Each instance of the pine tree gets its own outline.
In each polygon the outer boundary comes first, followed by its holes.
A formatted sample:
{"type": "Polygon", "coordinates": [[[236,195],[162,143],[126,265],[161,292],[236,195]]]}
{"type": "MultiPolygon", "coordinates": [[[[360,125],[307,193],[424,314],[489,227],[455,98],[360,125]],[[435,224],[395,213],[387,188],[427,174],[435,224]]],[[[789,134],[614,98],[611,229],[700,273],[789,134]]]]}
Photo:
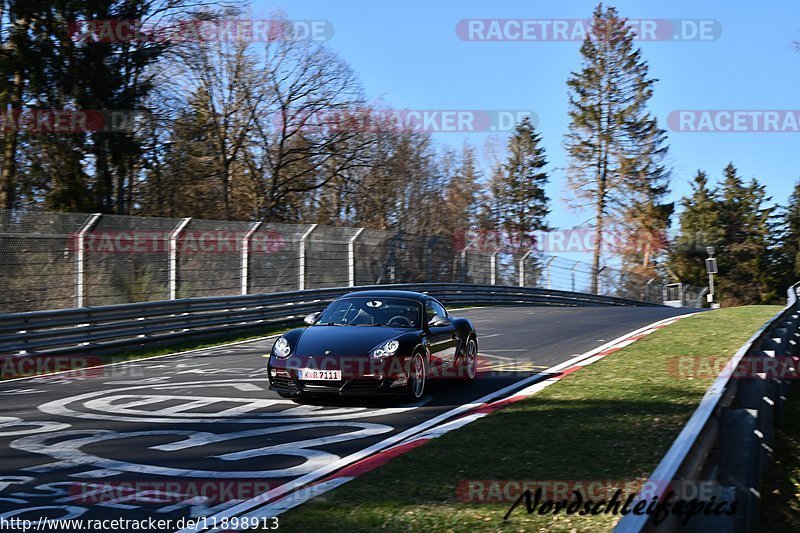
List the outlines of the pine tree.
{"type": "Polygon", "coordinates": [[[774,289],[769,284],[769,241],[771,230],[770,219],[775,208],[764,205],[772,199],[766,196],[765,187],[754,179],[749,183],[745,183],[732,163],[725,167],[719,209],[724,235],[724,246],[718,253],[720,299],[729,304],[737,305],[762,303],[771,299],[774,289]]]}
{"type": "Polygon", "coordinates": [[[680,228],[670,255],[668,266],[673,275],[685,284],[701,286],[706,284],[705,258],[707,257],[706,246],[712,246],[721,251],[724,243],[724,233],[719,211],[719,199],[714,191],[709,188],[707,174],[699,169],[692,183],[693,194],[682,199],[681,204],[683,208],[679,220],[680,228]]]}
{"type": "MultiPolygon", "coordinates": [[[[570,161],[568,183],[575,197],[574,206],[582,208],[593,208],[595,213],[595,247],[593,261],[592,290],[596,292],[607,227],[614,219],[629,226],[634,233],[645,231],[658,233],[666,229],[672,206],[661,202],[668,192],[669,173],[662,163],[667,151],[665,132],[659,128],[656,120],[646,108],[655,80],[648,76],[648,66],[638,49],[634,48],[634,33],[614,7],[604,8],[601,3],[594,11],[591,27],[581,47],[583,62],[581,71],[572,73],[568,81],[570,130],[564,141],[570,161]]],[[[636,259],[648,266],[652,253],[648,252],[636,259]]]]}
{"type": "Polygon", "coordinates": [[[768,269],[769,282],[770,286],[775,288],[773,300],[777,303],[782,303],[789,288],[800,280],[800,180],[795,185],[793,191],[788,200],[788,205],[782,207],[774,216],[770,226],[770,235],[768,269]]]}
{"type": "Polygon", "coordinates": [[[800,281],[800,180],[795,185],[794,189],[791,195],[783,216],[785,232],[782,241],[782,250],[784,254],[788,259],[791,274],[792,282],[800,281]]]}
{"type": "Polygon", "coordinates": [[[536,131],[530,120],[525,117],[516,127],[507,144],[508,158],[495,175],[492,186],[497,206],[498,226],[503,229],[506,237],[521,243],[531,240],[535,231],[548,229],[546,218],[549,211],[549,200],[544,189],[549,177],[543,168],[547,165],[545,150],[541,145],[541,137],[536,131]]]}

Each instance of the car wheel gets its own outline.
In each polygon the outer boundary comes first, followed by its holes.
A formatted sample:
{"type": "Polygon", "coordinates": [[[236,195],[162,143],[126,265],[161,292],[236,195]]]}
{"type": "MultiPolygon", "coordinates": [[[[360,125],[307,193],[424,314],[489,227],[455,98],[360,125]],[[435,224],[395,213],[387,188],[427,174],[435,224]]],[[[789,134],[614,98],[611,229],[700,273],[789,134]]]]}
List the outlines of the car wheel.
{"type": "Polygon", "coordinates": [[[475,380],[477,373],[477,343],[474,337],[469,337],[465,347],[463,356],[459,365],[459,381],[468,383],[475,380]]]}
{"type": "Polygon", "coordinates": [[[414,401],[418,401],[423,396],[427,379],[427,363],[425,358],[419,351],[412,356],[408,374],[408,398],[414,401]]]}

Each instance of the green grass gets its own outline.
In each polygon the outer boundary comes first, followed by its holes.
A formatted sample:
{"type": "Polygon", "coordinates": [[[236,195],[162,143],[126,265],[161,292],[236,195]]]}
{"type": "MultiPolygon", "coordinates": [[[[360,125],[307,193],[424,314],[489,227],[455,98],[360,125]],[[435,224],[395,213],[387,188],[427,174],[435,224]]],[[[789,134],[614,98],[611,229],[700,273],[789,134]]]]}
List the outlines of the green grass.
{"type": "Polygon", "coordinates": [[[530,398],[517,403],[434,440],[337,489],[280,516],[282,531],[360,532],[365,531],[600,531],[610,529],[616,520],[612,515],[587,517],[526,514],[524,505],[515,510],[508,522],[502,520],[510,505],[465,503],[458,499],[455,489],[462,480],[644,480],[659,461],[697,405],[714,377],[679,378],[670,362],[676,356],[729,357],[780,308],[772,305],[725,309],[686,318],[568,377],[530,398]]]}

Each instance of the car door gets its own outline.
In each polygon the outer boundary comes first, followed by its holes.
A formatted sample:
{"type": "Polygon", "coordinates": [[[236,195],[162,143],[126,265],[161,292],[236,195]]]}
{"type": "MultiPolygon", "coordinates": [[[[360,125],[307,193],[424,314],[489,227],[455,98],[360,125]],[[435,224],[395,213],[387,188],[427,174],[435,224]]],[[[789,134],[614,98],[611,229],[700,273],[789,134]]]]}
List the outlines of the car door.
{"type": "Polygon", "coordinates": [[[432,360],[432,365],[436,367],[438,372],[454,367],[458,339],[456,329],[452,322],[449,325],[436,327],[428,325],[432,318],[437,314],[446,318],[450,318],[443,306],[436,301],[429,299],[425,305],[425,322],[430,336],[430,340],[432,360]]]}

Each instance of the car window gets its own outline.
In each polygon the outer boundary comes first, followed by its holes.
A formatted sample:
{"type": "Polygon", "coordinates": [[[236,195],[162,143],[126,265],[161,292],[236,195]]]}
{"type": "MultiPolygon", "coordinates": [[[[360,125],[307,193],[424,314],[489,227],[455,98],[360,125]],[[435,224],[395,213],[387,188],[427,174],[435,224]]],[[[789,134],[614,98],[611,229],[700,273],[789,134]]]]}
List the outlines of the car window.
{"type": "Polygon", "coordinates": [[[346,298],[332,302],[319,318],[316,324],[325,325],[345,325],[349,326],[370,325],[379,326],[383,325],[404,328],[419,328],[421,323],[420,317],[422,309],[420,303],[416,301],[397,298],[359,298],[346,298]]]}
{"type": "Polygon", "coordinates": [[[437,302],[429,299],[426,303],[426,308],[427,320],[430,321],[433,316],[437,314],[443,317],[447,317],[447,313],[443,306],[437,302]]]}

